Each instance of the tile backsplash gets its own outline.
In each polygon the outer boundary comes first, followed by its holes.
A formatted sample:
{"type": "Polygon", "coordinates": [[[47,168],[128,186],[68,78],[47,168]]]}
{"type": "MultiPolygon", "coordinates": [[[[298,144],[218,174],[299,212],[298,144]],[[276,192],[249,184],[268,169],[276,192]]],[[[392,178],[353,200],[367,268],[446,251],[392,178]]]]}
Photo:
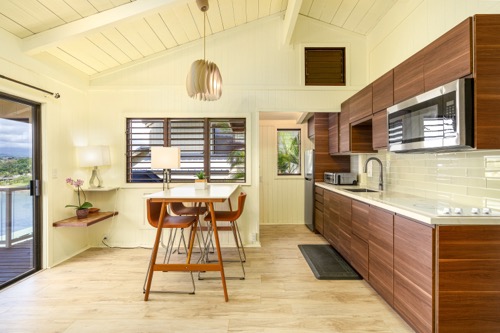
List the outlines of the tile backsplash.
{"type": "Polygon", "coordinates": [[[352,163],[354,167],[352,171],[360,174],[361,185],[373,188],[378,188],[379,167],[377,162],[372,164],[373,173],[371,178],[362,172],[366,161],[371,156],[379,157],[384,166],[384,185],[387,190],[423,196],[439,200],[455,202],[461,204],[500,209],[500,150],[480,150],[478,151],[470,151],[434,154],[430,153],[422,154],[398,154],[381,151],[377,154],[363,155],[356,156],[358,163],[352,163]]]}

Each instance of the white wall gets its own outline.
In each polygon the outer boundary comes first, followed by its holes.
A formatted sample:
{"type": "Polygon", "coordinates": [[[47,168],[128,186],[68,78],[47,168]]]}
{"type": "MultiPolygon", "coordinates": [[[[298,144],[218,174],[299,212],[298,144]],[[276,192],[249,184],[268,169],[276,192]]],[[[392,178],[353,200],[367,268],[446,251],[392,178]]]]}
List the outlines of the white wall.
{"type": "MultiPolygon", "coordinates": [[[[301,20],[293,41],[297,44],[293,47],[281,45],[282,19],[277,16],[255,22],[207,39],[207,59],[216,62],[221,71],[224,82],[222,99],[215,102],[201,102],[188,98],[185,88],[185,79],[191,63],[202,55],[202,43],[197,42],[144,63],[140,63],[123,70],[111,72],[94,78],[90,81],[89,102],[89,117],[94,120],[90,129],[89,139],[91,144],[109,144],[113,152],[113,166],[103,170],[103,176],[109,184],[121,186],[118,196],[118,209],[120,213],[114,221],[106,221],[94,230],[92,245],[99,246],[103,234],[108,234],[111,245],[128,246],[150,246],[153,235],[144,220],[143,194],[159,190],[160,186],[136,186],[125,183],[125,117],[198,117],[227,116],[248,117],[248,133],[251,141],[249,155],[249,184],[241,188],[248,193],[245,214],[240,222],[245,242],[251,246],[252,233],[259,233],[260,207],[259,158],[259,112],[278,111],[332,111],[340,109],[340,103],[359,89],[366,81],[365,66],[351,66],[351,80],[360,86],[336,87],[304,87],[301,83],[301,45],[339,40],[348,48],[352,61],[361,59],[366,64],[364,38],[340,32],[334,29],[325,29],[325,25],[308,20],[301,20]]],[[[281,215],[287,210],[287,196],[264,197],[273,201],[281,215]]],[[[281,219],[280,223],[299,223],[304,220],[299,208],[295,220],[281,219]]],[[[303,205],[303,187],[299,185],[296,205],[303,205]]],[[[231,243],[230,237],[222,237],[223,246],[231,243]]],[[[272,187],[279,185],[274,181],[272,187]]]]}

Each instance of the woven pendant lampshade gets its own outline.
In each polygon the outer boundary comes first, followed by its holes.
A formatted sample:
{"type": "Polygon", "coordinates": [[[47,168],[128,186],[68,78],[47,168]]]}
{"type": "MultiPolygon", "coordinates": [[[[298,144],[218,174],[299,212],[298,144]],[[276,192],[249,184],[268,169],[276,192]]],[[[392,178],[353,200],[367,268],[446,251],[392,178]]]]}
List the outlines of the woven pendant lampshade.
{"type": "Polygon", "coordinates": [[[222,78],[219,69],[215,63],[205,60],[205,37],[206,11],[209,9],[208,0],[196,0],[199,9],[204,13],[204,26],[203,41],[204,59],[197,60],[192,64],[186,79],[186,87],[188,95],[192,98],[204,101],[214,101],[219,99],[222,94],[222,78]]]}

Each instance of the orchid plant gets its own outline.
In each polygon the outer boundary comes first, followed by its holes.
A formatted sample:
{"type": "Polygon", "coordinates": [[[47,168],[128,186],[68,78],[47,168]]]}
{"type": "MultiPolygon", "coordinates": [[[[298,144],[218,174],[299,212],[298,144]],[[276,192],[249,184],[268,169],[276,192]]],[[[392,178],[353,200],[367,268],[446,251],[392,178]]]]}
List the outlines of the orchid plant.
{"type": "Polygon", "coordinates": [[[64,207],[71,207],[77,209],[75,210],[87,209],[93,207],[91,203],[86,201],[86,196],[84,191],[82,187],[84,182],[84,181],[80,179],[74,180],[71,178],[66,178],[66,183],[76,188],[78,195],[78,205],[67,205],[64,207]],[[83,202],[82,204],[81,196],[83,193],[83,202]]]}

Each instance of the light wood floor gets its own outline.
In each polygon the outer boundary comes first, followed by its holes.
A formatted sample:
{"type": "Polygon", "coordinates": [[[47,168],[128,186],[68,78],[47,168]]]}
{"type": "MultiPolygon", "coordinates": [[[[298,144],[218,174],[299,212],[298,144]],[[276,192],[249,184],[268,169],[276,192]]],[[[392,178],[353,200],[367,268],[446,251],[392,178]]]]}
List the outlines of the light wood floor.
{"type": "MultiPolygon", "coordinates": [[[[142,287],[150,253],[148,249],[92,249],[54,268],[44,271],[0,292],[0,333],[47,332],[118,332],[122,333],[151,332],[384,332],[413,332],[403,321],[371,288],[365,281],[332,281],[316,280],[298,249],[297,244],[325,243],[323,238],[310,232],[304,225],[261,226],[261,248],[247,248],[247,280],[228,280],[229,303],[225,303],[220,281],[214,280],[196,281],[196,295],[152,294],[148,302],[143,301],[142,287]]],[[[153,288],[189,288],[187,273],[171,273],[154,273],[153,288]]],[[[239,273],[237,263],[226,263],[226,276],[239,273]]]]}

